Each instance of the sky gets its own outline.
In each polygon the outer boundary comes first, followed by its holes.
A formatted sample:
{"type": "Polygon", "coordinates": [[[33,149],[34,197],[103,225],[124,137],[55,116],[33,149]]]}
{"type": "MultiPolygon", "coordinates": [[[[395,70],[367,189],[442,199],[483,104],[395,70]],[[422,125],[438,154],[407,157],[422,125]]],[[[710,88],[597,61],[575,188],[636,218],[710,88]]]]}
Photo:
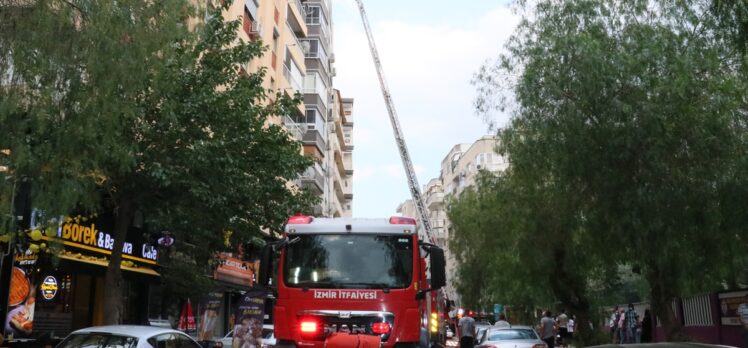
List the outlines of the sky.
{"type": "MultiPolygon", "coordinates": [[[[477,90],[470,83],[475,72],[488,60],[496,58],[519,20],[505,0],[470,0],[462,1],[430,0],[364,0],[365,7],[412,162],[421,188],[430,180],[439,176],[441,162],[453,146],[459,143],[471,143],[489,133],[488,125],[475,113],[473,103],[477,90]]],[[[333,39],[336,73],[333,84],[343,98],[354,98],[353,123],[353,217],[385,217],[395,215],[398,205],[410,197],[406,176],[396,145],[359,12],[355,0],[333,0],[333,39]]],[[[507,116],[499,115],[496,120],[499,126],[507,122],[507,116]]]]}

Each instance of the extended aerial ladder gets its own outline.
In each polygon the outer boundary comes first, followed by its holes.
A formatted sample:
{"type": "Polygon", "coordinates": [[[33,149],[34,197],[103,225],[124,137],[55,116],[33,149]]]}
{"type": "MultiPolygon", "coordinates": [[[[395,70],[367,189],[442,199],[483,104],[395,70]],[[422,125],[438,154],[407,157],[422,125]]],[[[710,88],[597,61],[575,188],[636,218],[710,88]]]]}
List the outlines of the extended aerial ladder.
{"type": "MultiPolygon", "coordinates": [[[[378,77],[382,93],[389,116],[396,142],[407,178],[408,184],[415,207],[425,235],[428,243],[438,245],[437,240],[433,235],[429,217],[429,213],[423,198],[414,169],[401,128],[392,97],[385,79],[381,62],[362,0],[356,0],[361,16],[363,24],[378,77]]],[[[426,301],[427,305],[427,313],[432,313],[432,308],[431,301],[426,301]]],[[[446,292],[442,288],[439,292],[446,297],[446,292]]],[[[429,342],[428,346],[432,346],[429,342]]],[[[435,319],[439,321],[442,319],[435,319]]]]}
{"type": "Polygon", "coordinates": [[[421,225],[428,242],[437,246],[436,240],[433,236],[428,212],[417,179],[404,138],[391,95],[385,79],[382,66],[372,33],[363,4],[362,0],[356,0],[358,5],[369,44],[370,49],[379,80],[382,92],[388,112],[397,145],[407,178],[409,187],[421,225]]]}

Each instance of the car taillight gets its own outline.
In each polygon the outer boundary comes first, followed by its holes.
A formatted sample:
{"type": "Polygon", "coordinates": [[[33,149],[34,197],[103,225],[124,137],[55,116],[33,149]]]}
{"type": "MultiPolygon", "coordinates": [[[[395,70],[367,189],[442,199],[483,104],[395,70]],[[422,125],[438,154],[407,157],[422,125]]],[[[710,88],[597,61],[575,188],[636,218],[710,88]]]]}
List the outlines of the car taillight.
{"type": "Polygon", "coordinates": [[[392,216],[389,220],[390,225],[391,224],[397,224],[412,225],[416,225],[416,220],[413,218],[398,216],[392,216]]]}
{"type": "Polygon", "coordinates": [[[288,219],[287,224],[309,224],[315,219],[311,216],[304,216],[298,215],[300,216],[293,216],[288,219]]]}
{"type": "Polygon", "coordinates": [[[372,326],[372,331],[374,334],[378,334],[383,335],[389,333],[389,332],[391,328],[388,322],[379,322],[377,323],[373,323],[372,326]]]}

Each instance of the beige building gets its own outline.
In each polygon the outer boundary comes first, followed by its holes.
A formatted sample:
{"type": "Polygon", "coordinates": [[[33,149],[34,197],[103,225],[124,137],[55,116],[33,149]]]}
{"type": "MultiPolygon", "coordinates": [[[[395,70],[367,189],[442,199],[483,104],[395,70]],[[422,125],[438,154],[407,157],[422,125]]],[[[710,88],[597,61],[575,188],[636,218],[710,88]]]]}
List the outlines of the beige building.
{"type": "MultiPolygon", "coordinates": [[[[470,144],[458,144],[454,146],[441,162],[441,169],[439,178],[431,179],[423,188],[423,195],[429,214],[432,231],[436,243],[444,248],[447,259],[447,285],[445,289],[449,297],[459,304],[459,297],[453,284],[456,278],[456,261],[454,255],[450,252],[448,242],[450,234],[450,224],[447,214],[445,202],[452,196],[457,196],[474,183],[480,170],[496,172],[505,170],[509,163],[494,151],[498,141],[495,136],[485,136],[470,144]]],[[[398,206],[397,212],[405,216],[418,217],[412,200],[407,200],[398,206]]],[[[423,234],[419,225],[419,234],[423,234]]]]}
{"type": "MultiPolygon", "coordinates": [[[[314,165],[304,172],[296,183],[321,197],[321,203],[313,209],[316,216],[351,216],[352,184],[352,99],[341,98],[339,91],[333,89],[332,79],[335,74],[334,57],[332,50],[332,8],[329,0],[234,0],[223,16],[225,20],[241,19],[242,25],[239,29],[239,38],[245,41],[260,40],[267,46],[266,54],[249,62],[242,69],[244,73],[257,71],[261,68],[266,68],[266,75],[263,84],[264,88],[293,95],[299,92],[304,98],[295,114],[276,118],[272,122],[284,125],[292,136],[303,143],[304,154],[315,159],[314,165]]],[[[210,5],[220,0],[209,0],[210,5]]]]}

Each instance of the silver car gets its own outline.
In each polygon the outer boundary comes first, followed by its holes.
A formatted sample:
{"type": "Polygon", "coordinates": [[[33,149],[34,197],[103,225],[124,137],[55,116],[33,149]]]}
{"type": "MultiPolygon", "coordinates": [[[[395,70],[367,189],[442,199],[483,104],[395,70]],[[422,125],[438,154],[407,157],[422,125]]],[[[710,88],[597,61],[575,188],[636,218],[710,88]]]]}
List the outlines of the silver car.
{"type": "Polygon", "coordinates": [[[489,328],[478,343],[478,347],[485,348],[547,348],[547,345],[540,338],[533,328],[528,326],[512,326],[510,327],[499,327],[489,328]]]}
{"type": "Polygon", "coordinates": [[[180,331],[164,328],[149,326],[123,325],[113,325],[109,326],[103,326],[91,327],[75,331],[70,334],[61,342],[55,348],[79,348],[83,347],[94,348],[203,348],[194,339],[180,331]]]}

